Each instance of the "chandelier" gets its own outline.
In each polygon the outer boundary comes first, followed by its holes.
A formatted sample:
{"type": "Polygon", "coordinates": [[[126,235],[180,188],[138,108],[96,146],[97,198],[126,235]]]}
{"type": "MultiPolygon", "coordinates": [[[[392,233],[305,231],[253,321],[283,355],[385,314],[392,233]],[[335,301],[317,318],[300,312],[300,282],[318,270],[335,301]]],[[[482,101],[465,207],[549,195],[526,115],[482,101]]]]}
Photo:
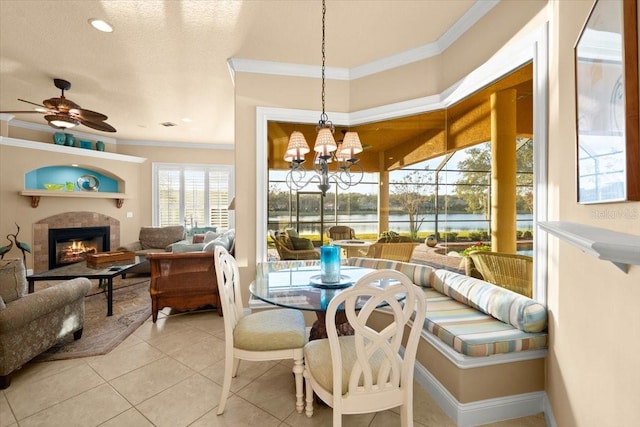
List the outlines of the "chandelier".
{"type": "Polygon", "coordinates": [[[303,134],[299,131],[292,132],[285,154],[284,160],[291,163],[290,169],[286,177],[286,183],[291,190],[298,191],[315,181],[324,197],[334,182],[342,190],[361,183],[363,176],[363,169],[355,155],[363,151],[361,143],[357,132],[346,132],[342,141],[337,144],[334,138],[335,128],[325,112],[325,19],[326,9],[325,0],[323,0],[322,5],[322,112],[316,129],[317,135],[314,147],[314,154],[313,170],[307,171],[304,167],[305,155],[311,151],[303,134]]]}

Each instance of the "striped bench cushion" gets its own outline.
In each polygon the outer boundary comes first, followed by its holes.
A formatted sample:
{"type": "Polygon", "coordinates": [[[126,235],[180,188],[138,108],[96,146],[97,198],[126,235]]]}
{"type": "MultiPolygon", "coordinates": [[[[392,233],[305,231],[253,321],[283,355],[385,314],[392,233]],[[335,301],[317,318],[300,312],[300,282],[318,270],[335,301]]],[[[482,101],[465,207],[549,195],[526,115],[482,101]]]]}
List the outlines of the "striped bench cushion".
{"type": "Polygon", "coordinates": [[[547,328],[547,311],[545,306],[527,297],[506,289],[478,279],[445,270],[436,270],[432,282],[432,287],[437,291],[454,299],[515,327],[525,332],[541,332],[547,328]]]}
{"type": "Polygon", "coordinates": [[[458,352],[466,355],[475,357],[512,352],[547,348],[547,333],[540,332],[536,333],[525,332],[511,325],[444,295],[432,289],[424,289],[427,305],[427,314],[423,327],[458,352]]]}
{"type": "Polygon", "coordinates": [[[424,287],[430,287],[434,269],[429,266],[404,262],[380,259],[353,257],[347,260],[348,265],[366,268],[379,269],[393,269],[399,271],[404,274],[412,280],[414,284],[424,287]]]}

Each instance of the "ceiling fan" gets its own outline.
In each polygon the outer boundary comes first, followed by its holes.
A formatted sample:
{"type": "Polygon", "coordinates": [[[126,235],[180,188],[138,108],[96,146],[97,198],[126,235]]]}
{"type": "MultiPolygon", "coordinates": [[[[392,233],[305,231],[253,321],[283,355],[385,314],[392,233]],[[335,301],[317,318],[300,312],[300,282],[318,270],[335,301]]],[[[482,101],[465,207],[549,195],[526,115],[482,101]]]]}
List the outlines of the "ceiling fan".
{"type": "Polygon", "coordinates": [[[51,127],[58,129],[68,129],[76,126],[80,124],[100,131],[109,132],[117,132],[114,127],[105,122],[108,117],[105,115],[91,110],[83,109],[78,105],[64,96],[64,91],[71,89],[71,83],[65,80],[56,78],[54,81],[55,86],[61,90],[61,96],[44,100],[42,105],[21,99],[17,100],[40,107],[32,111],[0,111],[0,113],[10,113],[14,114],[31,113],[38,113],[45,114],[44,118],[51,127]]]}

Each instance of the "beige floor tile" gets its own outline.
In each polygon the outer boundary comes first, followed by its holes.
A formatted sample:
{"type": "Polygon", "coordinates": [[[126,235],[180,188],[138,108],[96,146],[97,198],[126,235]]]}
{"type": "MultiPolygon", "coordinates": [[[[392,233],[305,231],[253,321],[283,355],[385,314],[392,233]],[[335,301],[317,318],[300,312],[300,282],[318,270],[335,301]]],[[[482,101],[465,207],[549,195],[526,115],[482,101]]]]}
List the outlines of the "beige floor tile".
{"type": "Polygon", "coordinates": [[[169,353],[178,349],[194,345],[194,344],[207,338],[211,338],[211,335],[199,329],[189,327],[172,333],[151,337],[145,341],[152,346],[165,353],[169,353]]]}
{"type": "Polygon", "coordinates": [[[102,427],[153,427],[153,424],[148,420],[138,411],[134,408],[132,408],[115,417],[100,425],[102,427]]]}
{"type": "Polygon", "coordinates": [[[99,376],[86,364],[82,364],[74,369],[68,369],[56,374],[48,376],[38,381],[31,381],[23,384],[17,383],[11,385],[5,395],[18,421],[49,407],[82,393],[104,383],[104,379],[99,376]]]}
{"type": "MultiPolygon", "coordinates": [[[[400,414],[388,410],[376,413],[372,421],[369,425],[369,427],[382,427],[401,426],[400,414]]],[[[413,427],[427,427],[423,424],[419,423],[414,419],[413,427]]],[[[344,422],[348,422],[350,416],[344,416],[344,422]]],[[[438,424],[432,424],[433,427],[438,424]]]]}
{"type": "Polygon", "coordinates": [[[113,351],[105,355],[89,359],[87,363],[100,375],[107,380],[111,380],[119,376],[159,359],[165,355],[161,352],[148,344],[143,342],[132,346],[121,351],[113,351]]]}
{"type": "MultiPolygon", "coordinates": [[[[433,399],[429,393],[420,386],[420,384],[414,381],[413,406],[414,418],[414,422],[429,426],[448,427],[456,427],[456,425],[442,409],[438,405],[433,399]]],[[[399,409],[395,408],[391,410],[396,413],[399,413],[399,409]]]]}
{"type": "Polygon", "coordinates": [[[6,398],[3,392],[0,396],[0,427],[6,427],[16,423],[16,420],[6,399],[6,398]]]}
{"type": "Polygon", "coordinates": [[[109,383],[125,398],[131,403],[136,405],[147,399],[185,379],[194,374],[195,372],[184,365],[169,357],[164,357],[159,359],[119,377],[109,383]]]}
{"type": "Polygon", "coordinates": [[[13,373],[12,386],[7,390],[10,390],[14,385],[19,383],[22,384],[34,381],[39,381],[48,376],[56,375],[66,370],[75,368],[81,365],[86,365],[86,361],[83,359],[68,359],[70,360],[65,360],[46,362],[29,363],[13,373]]]}
{"type": "Polygon", "coordinates": [[[543,427],[547,425],[545,420],[544,413],[534,415],[520,418],[482,425],[482,427],[543,427]]]}
{"type": "Polygon", "coordinates": [[[292,412],[296,412],[295,405],[296,401],[295,392],[295,383],[293,373],[286,367],[277,363],[274,367],[242,389],[238,391],[238,395],[281,420],[286,419],[292,412]]]}
{"type": "Polygon", "coordinates": [[[124,350],[137,344],[144,342],[142,339],[133,334],[132,334],[123,341],[123,342],[118,345],[114,351],[119,351],[124,350]]]}
{"type": "Polygon", "coordinates": [[[108,384],[103,384],[86,392],[55,405],[25,419],[20,421],[20,427],[50,426],[81,427],[97,426],[132,407],[131,405],[108,384]]]}
{"type": "Polygon", "coordinates": [[[212,336],[208,337],[191,345],[177,347],[176,349],[168,353],[172,357],[196,371],[200,371],[207,367],[212,365],[224,359],[225,349],[225,342],[212,336]]]}
{"type": "Polygon", "coordinates": [[[137,409],[157,427],[177,427],[186,426],[198,419],[218,405],[221,387],[198,373],[188,378],[138,405],[137,409]]]}
{"type": "Polygon", "coordinates": [[[134,335],[146,341],[155,337],[162,336],[176,332],[189,329],[190,327],[186,322],[175,322],[166,317],[161,318],[159,317],[156,323],[152,322],[151,318],[143,323],[134,333],[134,335]]]}
{"type": "MultiPolygon", "coordinates": [[[[255,362],[249,361],[240,361],[238,372],[236,377],[232,379],[230,390],[234,393],[240,390],[275,366],[278,362],[272,361],[255,362]]],[[[221,386],[223,385],[225,362],[223,358],[217,362],[200,371],[200,373],[221,386]]]]}
{"type": "Polygon", "coordinates": [[[278,427],[282,422],[271,415],[248,402],[236,396],[232,396],[227,401],[225,408],[225,412],[221,415],[217,415],[217,406],[195,422],[189,427],[205,427],[228,426],[278,427]]]}

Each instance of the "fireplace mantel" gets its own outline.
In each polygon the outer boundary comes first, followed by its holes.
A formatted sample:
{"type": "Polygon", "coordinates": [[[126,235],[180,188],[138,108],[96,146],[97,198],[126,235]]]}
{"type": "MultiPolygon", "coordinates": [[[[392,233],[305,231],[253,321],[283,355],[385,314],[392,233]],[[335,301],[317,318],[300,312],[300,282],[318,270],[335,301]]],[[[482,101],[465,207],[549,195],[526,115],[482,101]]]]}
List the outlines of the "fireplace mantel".
{"type": "Polygon", "coordinates": [[[117,208],[121,208],[123,206],[124,200],[130,197],[123,193],[95,192],[69,192],[59,191],[37,190],[23,190],[18,194],[25,196],[31,197],[31,204],[32,208],[38,208],[41,197],[51,197],[74,198],[88,198],[111,199],[115,199],[117,208]]]}

